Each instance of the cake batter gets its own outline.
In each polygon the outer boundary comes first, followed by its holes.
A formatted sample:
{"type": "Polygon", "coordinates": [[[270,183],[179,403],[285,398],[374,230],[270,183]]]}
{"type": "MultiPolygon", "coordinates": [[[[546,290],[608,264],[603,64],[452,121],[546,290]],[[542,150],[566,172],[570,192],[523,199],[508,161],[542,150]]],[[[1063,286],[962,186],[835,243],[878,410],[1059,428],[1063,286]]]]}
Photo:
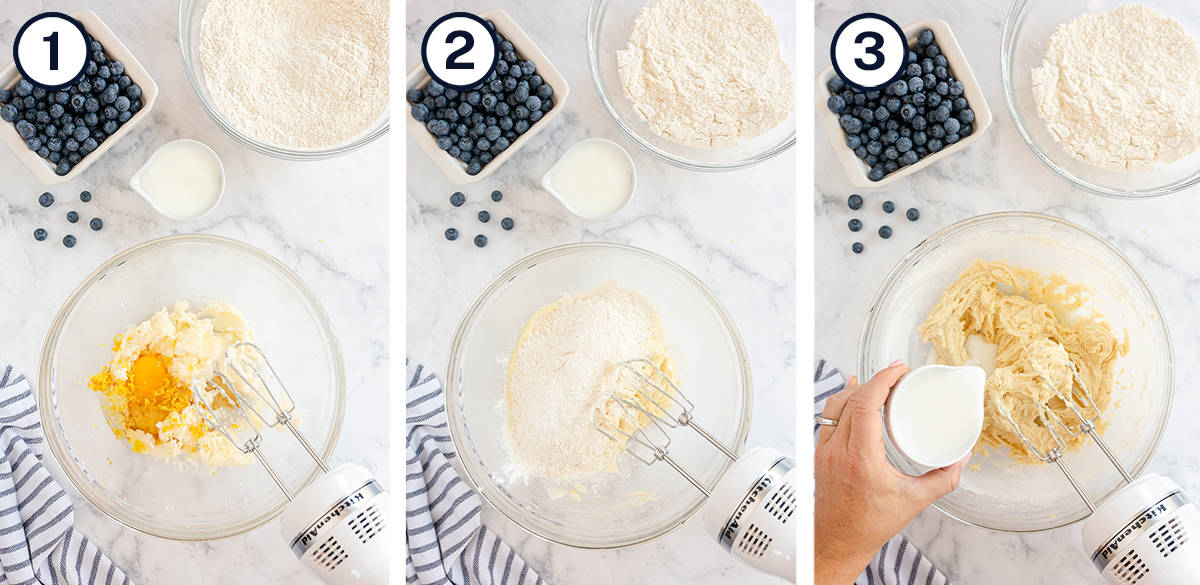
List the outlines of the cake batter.
{"type": "MultiPolygon", "coordinates": [[[[1128,351],[1128,338],[1119,340],[1100,316],[1088,313],[1086,306],[1091,290],[1054,275],[1013,267],[1001,262],[975,260],[945,292],[918,330],[923,340],[933,345],[939,363],[958,366],[973,362],[968,340],[976,335],[995,347],[995,368],[987,377],[984,427],[975,451],[986,452],[985,447],[1007,447],[1010,455],[1020,462],[1038,461],[996,406],[1006,408],[1038,449],[1044,452],[1055,444],[1050,435],[1036,420],[1043,405],[1074,427],[1078,420],[1057,393],[1071,397],[1075,389],[1071,368],[1077,368],[1102,416],[1112,399],[1115,361],[1128,351]]],[[[1061,432],[1070,450],[1087,441],[1085,434],[1073,437],[1061,432]]],[[[1082,408],[1086,401],[1079,395],[1074,400],[1082,408]]]]}
{"type": "Polygon", "coordinates": [[[621,408],[614,396],[637,401],[650,409],[653,405],[634,396],[629,375],[623,375],[619,363],[638,358],[648,359],[674,380],[675,374],[661,335],[659,317],[654,307],[644,296],[609,282],[590,292],[566,297],[535,312],[521,332],[507,366],[505,384],[505,445],[519,472],[529,476],[559,480],[579,480],[596,473],[616,471],[623,446],[598,431],[595,425],[630,432],[648,423],[646,415],[621,408]]]}
{"type": "MultiPolygon", "coordinates": [[[[212,303],[195,310],[185,301],[179,301],[170,309],[163,307],[141,323],[129,327],[113,340],[113,355],[103,369],[89,380],[88,387],[103,395],[106,418],[115,435],[128,443],[133,451],[168,460],[185,460],[211,467],[247,464],[251,460],[204,420],[193,394],[194,389],[204,393],[207,381],[213,377],[227,348],[235,343],[253,340],[253,333],[238,310],[229,305],[212,303]]],[[[216,410],[229,410],[229,402],[217,392],[210,400],[216,410]]]]}

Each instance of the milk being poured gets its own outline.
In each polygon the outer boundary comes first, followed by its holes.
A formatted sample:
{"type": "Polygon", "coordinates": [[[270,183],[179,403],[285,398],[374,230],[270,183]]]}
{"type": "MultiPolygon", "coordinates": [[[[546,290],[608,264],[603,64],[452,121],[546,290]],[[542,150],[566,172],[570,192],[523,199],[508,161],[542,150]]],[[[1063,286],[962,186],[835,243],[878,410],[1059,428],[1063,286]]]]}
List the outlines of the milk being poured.
{"type": "Polygon", "coordinates": [[[951,465],[970,453],[982,430],[985,375],[983,368],[973,366],[959,367],[933,365],[917,368],[906,375],[892,392],[887,404],[887,423],[893,443],[911,460],[923,466],[935,468],[951,465]]]}

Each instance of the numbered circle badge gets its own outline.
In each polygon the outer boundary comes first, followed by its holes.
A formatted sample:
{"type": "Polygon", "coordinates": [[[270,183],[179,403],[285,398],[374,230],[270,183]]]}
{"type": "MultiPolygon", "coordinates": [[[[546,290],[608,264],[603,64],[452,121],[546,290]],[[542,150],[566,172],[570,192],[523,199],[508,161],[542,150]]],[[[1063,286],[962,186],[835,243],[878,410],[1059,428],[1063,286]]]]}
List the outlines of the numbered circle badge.
{"type": "Polygon", "coordinates": [[[50,90],[61,89],[76,81],[82,74],[88,60],[90,39],[82,25],[70,16],[56,12],[46,12],[33,17],[21,27],[14,42],[13,54],[16,67],[23,77],[36,86],[50,90]]]}
{"type": "Polygon", "coordinates": [[[900,77],[906,66],[908,47],[906,38],[900,27],[888,17],[874,13],[863,13],[846,20],[835,33],[830,47],[832,64],[839,76],[851,86],[863,91],[872,91],[882,89],[900,77]]]}
{"type": "Polygon", "coordinates": [[[493,72],[499,57],[499,48],[492,31],[484,20],[470,13],[456,12],[441,17],[427,30],[421,46],[421,53],[424,66],[433,79],[445,86],[459,90],[466,90],[479,85],[493,72]]]}

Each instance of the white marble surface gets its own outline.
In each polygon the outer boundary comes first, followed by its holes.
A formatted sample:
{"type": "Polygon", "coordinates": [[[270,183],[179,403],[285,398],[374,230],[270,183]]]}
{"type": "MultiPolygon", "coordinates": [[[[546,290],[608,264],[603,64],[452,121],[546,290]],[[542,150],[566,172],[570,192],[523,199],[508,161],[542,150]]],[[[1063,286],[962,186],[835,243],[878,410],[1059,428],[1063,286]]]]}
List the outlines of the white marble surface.
{"type": "MultiPolygon", "coordinates": [[[[826,134],[818,127],[815,143],[816,169],[816,349],[849,373],[856,367],[858,338],[869,301],[888,270],[921,239],[946,225],[984,212],[1014,210],[1042,212],[1069,220],[1100,234],[1119,248],[1144,275],[1162,307],[1174,344],[1176,392],[1174,410],[1161,445],[1147,470],[1169,475],[1194,494],[1200,489],[1200,458],[1196,453],[1200,430],[1187,416],[1200,408],[1200,399],[1191,391],[1198,374],[1192,358],[1200,348],[1200,336],[1194,326],[1200,258],[1193,252],[1200,240],[1191,221],[1199,208],[1196,190],[1151,200],[1124,202],[1095,197],[1072,188],[1038,163],[1021,141],[1004,107],[1000,78],[1000,39],[1007,2],[936,2],[932,0],[898,3],[861,1],[816,3],[815,65],[818,69],[828,64],[828,44],[838,24],[851,15],[866,11],[883,12],[902,25],[923,18],[944,18],[956,34],[996,117],[992,130],[968,149],[883,190],[865,192],[867,229],[858,235],[847,231],[846,197],[853,191],[834,158],[826,134]],[[896,232],[890,241],[881,241],[873,232],[884,216],[878,207],[886,198],[894,200],[899,210],[919,206],[923,217],[915,225],[899,217],[891,220],[896,232]],[[848,248],[858,238],[868,245],[863,256],[854,256],[848,248]]],[[[1087,560],[1079,540],[1079,526],[1024,536],[991,532],[961,524],[931,508],[909,525],[905,532],[956,583],[978,585],[1104,584],[1087,560]]]]}
{"type": "MultiPolygon", "coordinates": [[[[342,158],[313,163],[284,162],[251,152],[226,136],[203,111],[184,76],[176,40],[178,3],[105,0],[54,2],[14,0],[0,7],[0,46],[9,47],[18,28],[28,17],[46,10],[72,11],[88,7],[98,13],[153,75],[161,90],[152,118],[130,134],[74,182],[49,189],[59,201],[47,211],[35,199],[44,189],[6,148],[0,152],[0,250],[5,276],[0,282],[0,355],[35,380],[38,354],[53,315],[78,282],[109,256],[145,240],[177,233],[209,233],[232,237],[263,249],[296,270],[326,307],[344,352],[350,400],[335,462],[356,461],[387,477],[387,394],[388,318],[386,192],[387,143],[383,140],[342,158]],[[161,218],[125,184],[151,152],[164,142],[183,136],[210,144],[224,161],[228,187],[223,201],[211,216],[195,222],[177,223],[161,218]],[[65,212],[77,208],[84,219],[73,228],[80,244],[68,251],[59,242],[68,229],[65,212]],[[95,214],[105,219],[103,232],[90,232],[85,223],[95,214]],[[35,242],[31,232],[40,225],[52,233],[48,242],[35,242]],[[90,204],[80,204],[77,193],[86,188],[96,195],[90,204]]],[[[203,584],[220,583],[318,583],[290,554],[274,521],[250,534],[210,543],[184,544],[143,535],[102,515],[72,491],[78,527],[102,547],[139,583],[203,584]]],[[[66,485],[66,478],[55,468],[55,475],[66,485]]],[[[274,489],[265,475],[263,489],[274,489]]]]}
{"type": "MultiPolygon", "coordinates": [[[[755,413],[748,442],[792,450],[794,429],[794,261],[793,226],[795,186],[791,152],[751,169],[725,174],[696,174],[656,162],[622,137],[602,107],[587,75],[585,39],[586,4],[544,1],[499,3],[530,35],[567,79],[572,91],[564,114],[489,178],[463,189],[472,202],[460,209],[451,208],[446,200],[456,188],[433,166],[411,138],[407,141],[408,355],[444,371],[451,336],[467,306],[495,274],[526,255],[559,244],[584,241],[622,242],[653,250],[685,266],[709,286],[731,314],[745,340],[753,370],[755,413]],[[572,143],[593,135],[614,140],[628,148],[638,170],[638,191],[632,204],[615,219],[589,223],[574,217],[537,185],[540,178],[572,143]],[[470,241],[479,230],[473,214],[486,206],[496,219],[509,214],[518,222],[515,232],[501,232],[495,219],[481,231],[491,238],[486,249],[476,249],[470,241]],[[463,234],[457,242],[445,241],[441,232],[454,224],[463,234]],[[481,204],[493,189],[504,190],[503,204],[481,204]]],[[[636,583],[775,583],[780,582],[737,565],[702,532],[698,516],[677,531],[654,542],[618,551],[587,551],[549,544],[527,534],[489,509],[484,522],[497,529],[545,577],[557,585],[602,585],[636,583]]],[[[419,40],[428,26],[440,15],[455,9],[482,11],[496,2],[408,2],[406,59],[410,67],[419,63],[419,40]]]]}

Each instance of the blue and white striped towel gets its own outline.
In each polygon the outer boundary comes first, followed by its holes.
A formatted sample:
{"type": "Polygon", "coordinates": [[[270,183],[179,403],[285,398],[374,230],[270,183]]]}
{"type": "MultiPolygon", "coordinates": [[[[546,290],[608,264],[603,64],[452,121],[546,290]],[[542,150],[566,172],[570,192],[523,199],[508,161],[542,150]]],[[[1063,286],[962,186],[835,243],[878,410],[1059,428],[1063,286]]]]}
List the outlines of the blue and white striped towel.
{"type": "MultiPolygon", "coordinates": [[[[897,535],[884,545],[856,581],[854,585],[948,585],[949,581],[946,576],[935,568],[929,560],[925,557],[901,535],[897,535]]],[[[817,358],[814,369],[815,401],[814,412],[822,413],[826,400],[844,389],[845,381],[841,373],[823,359],[817,358]]],[[[814,441],[820,427],[814,423],[814,441]]]]}
{"type": "Polygon", "coordinates": [[[406,564],[406,583],[426,585],[541,585],[545,583],[511,548],[483,525],[480,518],[481,504],[478,496],[458,475],[450,461],[456,456],[449,436],[443,389],[435,374],[412,360],[406,360],[408,382],[406,394],[406,520],[408,554],[406,564]]]}
{"type": "Polygon", "coordinates": [[[43,433],[31,386],[25,377],[8,364],[0,361],[0,448],[4,449],[0,464],[0,566],[3,570],[3,583],[7,585],[39,584],[44,585],[129,585],[132,581],[84,536],[73,528],[73,508],[63,489],[48,473],[41,461],[43,433]]]}

